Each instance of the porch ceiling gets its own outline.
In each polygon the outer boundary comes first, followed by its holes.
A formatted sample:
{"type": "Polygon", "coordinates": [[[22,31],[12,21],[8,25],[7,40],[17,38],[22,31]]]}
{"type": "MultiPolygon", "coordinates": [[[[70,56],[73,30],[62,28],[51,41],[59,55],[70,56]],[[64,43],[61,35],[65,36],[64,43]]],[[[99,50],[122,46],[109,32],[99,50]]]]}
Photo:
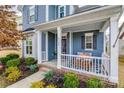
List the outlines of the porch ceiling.
{"type": "Polygon", "coordinates": [[[36,25],[32,27],[36,28],[36,30],[45,31],[43,30],[56,29],[58,27],[66,28],[69,27],[81,24],[83,25],[96,23],[99,22],[107,21],[110,17],[117,14],[121,14],[122,10],[122,6],[118,5],[119,6],[108,6],[101,8],[85,12],[78,14],[77,14],[70,16],[59,19],[52,21],[40,24],[41,25],[36,25]]]}

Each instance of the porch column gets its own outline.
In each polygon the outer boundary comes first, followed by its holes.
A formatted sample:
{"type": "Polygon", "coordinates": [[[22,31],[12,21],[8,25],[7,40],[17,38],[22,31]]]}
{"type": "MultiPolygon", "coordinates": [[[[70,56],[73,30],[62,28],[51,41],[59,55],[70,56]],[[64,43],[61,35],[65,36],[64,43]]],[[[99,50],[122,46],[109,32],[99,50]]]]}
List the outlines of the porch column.
{"type": "Polygon", "coordinates": [[[72,50],[73,48],[72,49],[73,43],[72,45],[73,41],[73,32],[69,32],[69,54],[72,54],[72,50]]]}
{"type": "Polygon", "coordinates": [[[110,18],[110,78],[109,78],[111,82],[118,83],[118,40],[115,46],[113,46],[116,40],[118,33],[118,16],[114,16],[110,18]]]}
{"type": "Polygon", "coordinates": [[[60,69],[61,67],[61,35],[62,31],[61,27],[57,27],[57,68],[60,69]]]}
{"type": "Polygon", "coordinates": [[[38,64],[41,64],[42,62],[42,32],[38,31],[37,32],[37,52],[38,64]]]}
{"type": "Polygon", "coordinates": [[[46,32],[46,61],[48,61],[48,32],[46,32]]]}

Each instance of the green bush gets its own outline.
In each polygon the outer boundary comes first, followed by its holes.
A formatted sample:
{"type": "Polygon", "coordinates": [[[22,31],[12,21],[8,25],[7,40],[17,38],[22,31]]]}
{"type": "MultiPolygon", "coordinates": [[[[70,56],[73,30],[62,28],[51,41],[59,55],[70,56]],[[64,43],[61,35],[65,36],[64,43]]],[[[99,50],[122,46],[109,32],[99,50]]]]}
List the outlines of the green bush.
{"type": "Polygon", "coordinates": [[[5,70],[5,74],[7,75],[6,79],[9,81],[13,82],[17,80],[21,75],[21,71],[16,67],[10,67],[5,70]]]}
{"type": "Polygon", "coordinates": [[[97,78],[90,78],[90,79],[86,81],[86,86],[89,88],[102,88],[103,86],[103,84],[101,80],[97,78]]]}
{"type": "Polygon", "coordinates": [[[13,54],[9,54],[5,57],[9,58],[9,60],[15,59],[19,58],[19,55],[17,54],[11,53],[13,54]]]}
{"type": "Polygon", "coordinates": [[[6,64],[9,59],[8,57],[4,57],[0,58],[1,63],[5,65],[6,65],[6,64]]]}
{"type": "Polygon", "coordinates": [[[42,81],[38,81],[36,82],[32,82],[30,87],[33,88],[44,88],[45,83],[42,81]]]}
{"type": "Polygon", "coordinates": [[[50,84],[45,87],[47,88],[57,88],[57,86],[53,84],[50,84]]]}
{"type": "Polygon", "coordinates": [[[20,63],[20,59],[18,58],[19,59],[15,59],[7,61],[7,64],[5,64],[9,67],[15,67],[19,65],[20,63]]]}
{"type": "Polygon", "coordinates": [[[28,69],[29,67],[32,72],[36,72],[36,71],[38,67],[36,64],[35,64],[28,66],[28,69]]]}
{"type": "Polygon", "coordinates": [[[49,71],[44,74],[45,79],[48,79],[49,80],[53,78],[54,74],[54,72],[53,71],[49,71]]]}
{"type": "Polygon", "coordinates": [[[31,65],[35,63],[37,61],[32,57],[27,57],[25,60],[26,65],[31,65]]]}
{"type": "Polygon", "coordinates": [[[75,88],[79,87],[79,79],[76,74],[69,72],[65,74],[64,75],[64,85],[62,85],[66,88],[75,88]]]}
{"type": "Polygon", "coordinates": [[[17,54],[9,54],[5,57],[0,58],[1,63],[5,65],[6,65],[7,61],[14,59],[15,59],[19,58],[19,55],[17,54]]]}

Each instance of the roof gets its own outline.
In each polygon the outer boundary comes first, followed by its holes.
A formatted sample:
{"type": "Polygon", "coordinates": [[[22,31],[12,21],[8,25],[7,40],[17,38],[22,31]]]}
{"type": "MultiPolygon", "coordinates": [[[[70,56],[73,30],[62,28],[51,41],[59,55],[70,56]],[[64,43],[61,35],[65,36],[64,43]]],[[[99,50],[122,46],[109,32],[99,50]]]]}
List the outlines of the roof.
{"type": "Polygon", "coordinates": [[[104,6],[96,5],[84,5],[86,6],[79,7],[77,8],[76,6],[74,13],[75,14],[88,11],[99,8],[100,8],[104,6]]]}
{"type": "Polygon", "coordinates": [[[28,28],[23,31],[24,32],[31,31],[32,30],[36,30],[33,28],[28,28]]]}

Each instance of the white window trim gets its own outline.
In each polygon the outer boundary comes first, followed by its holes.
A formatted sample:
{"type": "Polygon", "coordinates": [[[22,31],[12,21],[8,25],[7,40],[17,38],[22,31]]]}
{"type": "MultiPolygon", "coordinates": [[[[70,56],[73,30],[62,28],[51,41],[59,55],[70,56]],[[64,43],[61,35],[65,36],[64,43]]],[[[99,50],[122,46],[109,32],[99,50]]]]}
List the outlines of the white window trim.
{"type": "Polygon", "coordinates": [[[66,5],[61,5],[59,6],[58,7],[58,18],[60,18],[60,8],[64,6],[64,18],[66,15],[66,5]]]}
{"type": "Polygon", "coordinates": [[[85,50],[92,51],[93,49],[93,33],[85,33],[85,50]],[[92,36],[92,48],[90,49],[86,48],[86,42],[87,44],[86,39],[87,36],[92,36]]]}
{"type": "Polygon", "coordinates": [[[27,37],[25,41],[24,48],[25,46],[25,51],[26,56],[32,56],[33,54],[33,45],[34,44],[30,45],[31,47],[32,45],[32,54],[28,53],[27,52],[27,48],[26,47],[29,46],[29,45],[26,44],[26,41],[30,41],[28,40],[32,41],[32,44],[33,42],[31,37],[27,37]]]}
{"type": "Polygon", "coordinates": [[[29,7],[29,24],[31,24],[35,23],[35,19],[34,21],[30,21],[30,15],[31,17],[30,13],[30,10],[33,9],[34,9],[34,17],[35,15],[35,5],[33,5],[29,7]]]}

